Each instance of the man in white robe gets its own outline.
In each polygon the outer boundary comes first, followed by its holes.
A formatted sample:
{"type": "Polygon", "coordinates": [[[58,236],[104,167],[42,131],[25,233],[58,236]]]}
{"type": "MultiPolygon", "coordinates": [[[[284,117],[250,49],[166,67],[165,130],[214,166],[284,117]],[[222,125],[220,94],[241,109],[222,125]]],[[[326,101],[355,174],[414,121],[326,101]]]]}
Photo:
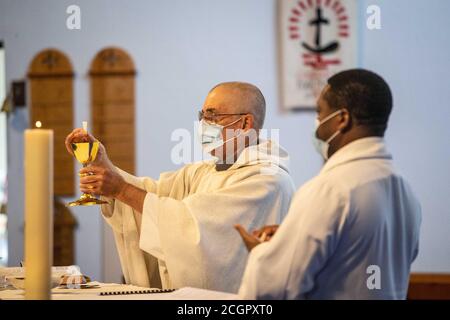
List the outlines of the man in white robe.
{"type": "Polygon", "coordinates": [[[316,136],[321,140],[319,150],[327,161],[319,175],[301,187],[294,197],[288,215],[281,225],[264,227],[249,235],[242,226],[236,226],[251,252],[239,294],[248,299],[406,299],[411,265],[418,253],[419,233],[421,218],[420,205],[407,182],[394,170],[391,154],[387,151],[383,137],[392,105],[392,97],[389,87],[381,77],[364,70],[349,70],[331,77],[318,102],[318,125],[316,136]],[[267,241],[261,244],[258,238],[263,232],[267,241]]]}
{"type": "MultiPolygon", "coordinates": [[[[258,88],[250,84],[233,82],[219,85],[210,90],[200,114],[203,146],[217,159],[190,164],[176,171],[161,174],[159,180],[143,177],[135,177],[113,166],[107,157],[104,147],[100,147],[98,160],[89,167],[81,170],[81,174],[91,174],[80,179],[80,191],[102,196],[111,203],[101,207],[104,217],[113,230],[126,283],[155,288],[160,285],[165,288],[190,286],[237,293],[248,253],[241,241],[235,237],[234,224],[239,223],[252,228],[266,224],[280,223],[287,211],[295,189],[288,172],[288,154],[274,142],[257,139],[263,124],[265,112],[265,100],[258,88]]],[[[70,153],[70,143],[74,141],[86,141],[96,139],[77,128],[65,139],[70,153]]]]}

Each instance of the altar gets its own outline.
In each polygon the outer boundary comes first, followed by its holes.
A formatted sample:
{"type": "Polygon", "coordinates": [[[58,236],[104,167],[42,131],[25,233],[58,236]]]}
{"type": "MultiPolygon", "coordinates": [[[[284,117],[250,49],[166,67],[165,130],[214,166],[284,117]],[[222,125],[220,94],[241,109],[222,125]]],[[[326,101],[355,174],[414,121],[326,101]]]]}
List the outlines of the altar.
{"type": "MultiPolygon", "coordinates": [[[[238,295],[222,292],[189,287],[186,287],[174,290],[165,290],[145,288],[129,285],[109,283],[89,282],[90,286],[83,288],[53,288],[51,292],[51,300],[239,300],[238,295]]],[[[25,300],[24,289],[8,289],[0,291],[0,300],[25,300]]]]}

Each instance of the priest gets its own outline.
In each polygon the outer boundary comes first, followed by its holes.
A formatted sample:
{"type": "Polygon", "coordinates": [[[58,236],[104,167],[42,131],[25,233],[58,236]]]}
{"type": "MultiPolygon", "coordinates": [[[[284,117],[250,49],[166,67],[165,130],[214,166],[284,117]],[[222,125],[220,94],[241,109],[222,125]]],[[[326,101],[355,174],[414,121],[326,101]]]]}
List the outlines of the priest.
{"type": "MultiPolygon", "coordinates": [[[[252,228],[262,225],[280,223],[287,212],[295,189],[288,171],[288,154],[274,141],[260,139],[259,134],[264,122],[265,112],[265,99],[257,86],[240,82],[229,82],[217,85],[209,93],[199,114],[201,143],[204,150],[212,155],[215,159],[189,164],[173,172],[162,173],[157,181],[148,177],[136,177],[114,166],[108,158],[105,148],[101,144],[96,161],[91,165],[80,170],[80,174],[89,174],[80,179],[80,190],[84,192],[101,196],[110,203],[101,207],[102,214],[113,230],[126,283],[148,287],[176,288],[189,286],[235,293],[238,289],[247,259],[247,249],[236,236],[232,225],[239,224],[252,228]]],[[[70,143],[78,141],[88,141],[96,139],[82,129],[76,129],[66,137],[67,150],[71,153],[70,143]]]]}

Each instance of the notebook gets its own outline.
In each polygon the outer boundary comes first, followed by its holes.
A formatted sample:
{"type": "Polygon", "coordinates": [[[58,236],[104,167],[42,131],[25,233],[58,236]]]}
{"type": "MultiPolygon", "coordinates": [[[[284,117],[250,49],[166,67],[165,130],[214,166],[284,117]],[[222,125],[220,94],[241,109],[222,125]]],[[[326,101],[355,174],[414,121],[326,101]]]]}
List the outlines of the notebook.
{"type": "Polygon", "coordinates": [[[93,295],[102,296],[125,295],[141,294],[160,293],[166,293],[175,291],[175,289],[167,289],[149,288],[123,284],[106,283],[102,283],[94,281],[76,288],[71,288],[59,287],[52,290],[52,294],[77,294],[85,296],[93,295]]]}
{"type": "Polygon", "coordinates": [[[145,289],[137,287],[135,288],[131,288],[115,290],[102,291],[98,294],[101,296],[118,295],[141,294],[164,293],[167,293],[175,291],[177,289],[145,289]]]}

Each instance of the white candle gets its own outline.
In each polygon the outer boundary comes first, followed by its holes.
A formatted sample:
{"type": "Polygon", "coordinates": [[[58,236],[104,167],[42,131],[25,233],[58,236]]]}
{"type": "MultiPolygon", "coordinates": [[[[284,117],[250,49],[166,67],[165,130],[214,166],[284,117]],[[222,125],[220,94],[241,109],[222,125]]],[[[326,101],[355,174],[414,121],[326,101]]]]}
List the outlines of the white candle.
{"type": "MultiPolygon", "coordinates": [[[[53,261],[53,130],[39,129],[27,129],[24,136],[25,142],[24,169],[25,169],[25,298],[38,300],[51,298],[51,268],[53,261]]],[[[36,126],[41,127],[40,121],[36,126]]]]}

